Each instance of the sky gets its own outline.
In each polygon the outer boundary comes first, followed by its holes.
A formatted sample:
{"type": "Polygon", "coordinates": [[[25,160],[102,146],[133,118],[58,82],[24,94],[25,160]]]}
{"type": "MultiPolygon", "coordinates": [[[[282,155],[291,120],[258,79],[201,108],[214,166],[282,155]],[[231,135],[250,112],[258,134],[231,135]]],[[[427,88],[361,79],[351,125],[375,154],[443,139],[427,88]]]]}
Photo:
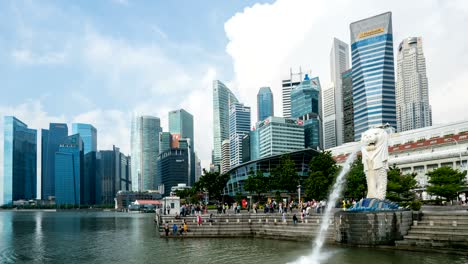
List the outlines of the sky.
{"type": "MultiPolygon", "coordinates": [[[[71,122],[91,123],[98,129],[98,149],[104,150],[116,145],[126,154],[130,154],[130,123],[133,114],[153,115],[159,117],[164,131],[168,129],[168,111],[183,108],[194,115],[196,150],[204,168],[209,166],[213,144],[212,105],[212,80],[218,79],[226,83],[242,102],[252,107],[252,122],[256,122],[256,94],[261,86],[270,86],[274,94],[275,114],[281,116],[281,80],[287,77],[291,68],[295,71],[301,68],[320,78],[323,88],[330,83],[330,68],[329,59],[332,41],[335,37],[349,43],[349,23],[391,10],[393,16],[394,49],[406,37],[421,36],[426,59],[430,101],[433,111],[433,123],[438,124],[468,119],[466,103],[468,96],[468,38],[465,33],[468,26],[468,1],[458,0],[445,1],[427,0],[422,1],[338,0],[318,1],[314,0],[240,1],[188,1],[85,0],[81,1],[0,1],[0,116],[13,115],[35,129],[47,128],[50,122],[67,122],[71,133],[71,122]]],[[[0,125],[0,148],[3,149],[3,121],[0,125]]],[[[0,164],[3,164],[3,151],[0,151],[0,164]]]]}

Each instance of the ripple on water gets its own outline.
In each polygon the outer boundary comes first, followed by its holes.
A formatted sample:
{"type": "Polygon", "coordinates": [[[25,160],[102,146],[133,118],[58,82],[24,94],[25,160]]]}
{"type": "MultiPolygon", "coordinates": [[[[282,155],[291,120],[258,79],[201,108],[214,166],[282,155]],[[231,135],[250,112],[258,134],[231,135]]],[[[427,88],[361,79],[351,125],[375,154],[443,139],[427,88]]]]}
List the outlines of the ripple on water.
{"type": "Polygon", "coordinates": [[[16,263],[16,262],[18,259],[18,255],[17,255],[12,247],[6,247],[0,250],[0,263],[16,263]]]}

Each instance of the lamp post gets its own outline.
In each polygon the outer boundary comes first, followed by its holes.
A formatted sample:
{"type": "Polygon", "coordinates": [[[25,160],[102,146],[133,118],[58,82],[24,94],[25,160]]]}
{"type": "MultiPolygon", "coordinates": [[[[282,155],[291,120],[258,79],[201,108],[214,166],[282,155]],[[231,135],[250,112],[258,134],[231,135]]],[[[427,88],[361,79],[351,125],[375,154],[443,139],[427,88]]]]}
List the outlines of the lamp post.
{"type": "Polygon", "coordinates": [[[300,184],[297,186],[298,190],[298,201],[299,199],[298,203],[298,207],[301,202],[301,185],[300,184]]]}

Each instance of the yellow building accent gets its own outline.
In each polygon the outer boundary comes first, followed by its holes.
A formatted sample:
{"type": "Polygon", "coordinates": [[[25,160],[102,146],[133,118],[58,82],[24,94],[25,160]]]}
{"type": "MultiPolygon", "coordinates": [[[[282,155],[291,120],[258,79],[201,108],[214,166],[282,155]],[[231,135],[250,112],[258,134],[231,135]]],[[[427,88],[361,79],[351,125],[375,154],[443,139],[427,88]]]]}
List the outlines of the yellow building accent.
{"type": "Polygon", "coordinates": [[[363,38],[377,34],[382,33],[385,31],[383,27],[381,27],[379,28],[374,29],[364,32],[362,32],[358,34],[358,38],[363,38]]]}

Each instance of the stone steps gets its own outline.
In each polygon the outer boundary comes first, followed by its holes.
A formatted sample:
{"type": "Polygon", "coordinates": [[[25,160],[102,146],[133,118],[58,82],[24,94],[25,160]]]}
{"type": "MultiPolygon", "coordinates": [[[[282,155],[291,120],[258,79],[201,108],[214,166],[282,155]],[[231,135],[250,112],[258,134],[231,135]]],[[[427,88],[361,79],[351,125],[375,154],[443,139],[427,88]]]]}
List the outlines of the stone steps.
{"type": "Polygon", "coordinates": [[[435,248],[458,249],[468,249],[468,213],[426,212],[422,216],[421,221],[415,221],[408,233],[402,241],[396,241],[396,247],[416,247],[435,248]]]}
{"type": "MultiPolygon", "coordinates": [[[[168,222],[170,229],[170,233],[172,233],[172,226],[175,222],[179,227],[185,219],[187,223],[189,231],[178,237],[256,237],[278,239],[285,239],[303,241],[309,241],[315,238],[319,230],[321,222],[321,215],[312,215],[305,218],[304,223],[299,222],[295,225],[292,220],[292,215],[287,216],[286,222],[282,222],[282,215],[276,214],[235,214],[233,215],[213,215],[212,223],[209,222],[209,215],[202,215],[203,224],[198,226],[195,216],[184,217],[183,219],[174,219],[174,216],[162,216],[162,223],[168,222]]],[[[334,224],[331,222],[326,238],[327,243],[334,242],[334,224]]],[[[165,236],[164,230],[160,227],[160,232],[161,238],[165,236]]]]}
{"type": "Polygon", "coordinates": [[[460,225],[454,226],[450,225],[444,226],[425,226],[427,225],[422,226],[418,225],[419,226],[412,226],[411,228],[412,232],[421,231],[430,231],[432,232],[440,230],[445,231],[449,231],[464,232],[468,233],[468,226],[458,226],[460,225]]]}

